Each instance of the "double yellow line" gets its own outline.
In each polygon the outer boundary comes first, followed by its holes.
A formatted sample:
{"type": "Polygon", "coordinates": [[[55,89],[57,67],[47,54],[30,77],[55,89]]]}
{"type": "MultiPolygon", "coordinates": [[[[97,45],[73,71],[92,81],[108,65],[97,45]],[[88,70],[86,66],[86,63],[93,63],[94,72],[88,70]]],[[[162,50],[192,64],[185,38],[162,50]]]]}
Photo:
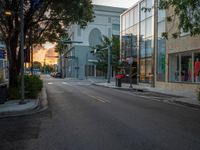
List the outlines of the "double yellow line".
{"type": "Polygon", "coordinates": [[[99,96],[95,96],[85,92],[83,92],[84,94],[94,99],[103,103],[110,103],[110,101],[104,98],[99,96]]]}

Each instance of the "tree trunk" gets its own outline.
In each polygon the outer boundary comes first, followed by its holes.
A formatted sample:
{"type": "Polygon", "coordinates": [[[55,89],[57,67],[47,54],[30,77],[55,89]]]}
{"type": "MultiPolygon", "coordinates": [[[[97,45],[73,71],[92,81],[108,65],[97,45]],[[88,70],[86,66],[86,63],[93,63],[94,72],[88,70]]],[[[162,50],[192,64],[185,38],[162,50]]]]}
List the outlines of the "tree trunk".
{"type": "Polygon", "coordinates": [[[8,54],[9,66],[9,86],[10,88],[14,87],[14,88],[18,87],[18,79],[20,70],[20,66],[19,61],[17,58],[17,54],[15,53],[17,53],[18,41],[18,34],[16,34],[12,37],[11,38],[9,44],[8,42],[9,46],[8,54]]]}

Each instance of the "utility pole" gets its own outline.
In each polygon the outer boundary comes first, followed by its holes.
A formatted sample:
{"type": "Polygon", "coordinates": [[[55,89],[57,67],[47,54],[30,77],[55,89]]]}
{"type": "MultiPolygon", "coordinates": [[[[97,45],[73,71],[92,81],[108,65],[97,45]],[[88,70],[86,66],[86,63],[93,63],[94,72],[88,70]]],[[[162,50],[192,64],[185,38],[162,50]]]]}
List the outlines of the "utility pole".
{"type": "Polygon", "coordinates": [[[24,13],[23,8],[24,0],[20,0],[20,32],[21,30],[20,38],[21,58],[21,102],[20,100],[19,104],[25,104],[24,97],[24,13]]]}

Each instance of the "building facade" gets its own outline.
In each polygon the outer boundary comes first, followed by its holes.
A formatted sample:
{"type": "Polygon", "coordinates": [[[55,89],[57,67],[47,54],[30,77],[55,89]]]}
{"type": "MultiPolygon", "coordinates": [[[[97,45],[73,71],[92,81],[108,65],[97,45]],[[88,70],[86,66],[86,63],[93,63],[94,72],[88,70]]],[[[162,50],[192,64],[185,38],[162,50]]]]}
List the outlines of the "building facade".
{"type": "Polygon", "coordinates": [[[131,71],[133,74],[137,74],[137,83],[151,84],[153,83],[154,71],[154,56],[153,58],[154,51],[154,47],[155,43],[154,38],[154,20],[155,22],[154,15],[154,1],[152,0],[143,0],[134,5],[134,6],[125,12],[121,15],[121,26],[120,31],[121,45],[121,61],[126,62],[130,64],[132,69],[131,71]],[[143,8],[150,8],[150,10],[148,11],[144,11],[143,8]]]}
{"type": "Polygon", "coordinates": [[[138,84],[160,88],[172,89],[173,90],[190,92],[195,94],[199,86],[200,80],[200,36],[191,37],[189,33],[186,33],[179,31],[178,24],[178,19],[176,19],[171,22],[167,22],[166,16],[170,16],[173,15],[173,9],[163,10],[158,9],[158,0],[141,0],[136,4],[121,15],[120,42],[121,40],[121,61],[124,61],[128,63],[132,60],[132,68],[137,75],[137,84],[138,84]],[[172,38],[172,34],[176,32],[181,32],[180,37],[176,39],[172,38]],[[163,38],[163,33],[168,32],[168,39],[163,38]],[[143,8],[151,8],[147,10],[143,8]]]}
{"type": "Polygon", "coordinates": [[[89,52],[97,45],[101,43],[101,39],[103,35],[111,38],[114,35],[120,36],[120,14],[126,9],[122,8],[110,7],[106,6],[94,5],[94,13],[95,17],[93,22],[89,23],[88,24],[85,29],[81,29],[79,25],[74,24],[68,27],[68,34],[69,34],[72,41],[75,41],[71,44],[69,45],[68,43],[68,47],[63,57],[63,66],[66,78],[67,77],[71,77],[80,79],[84,79],[88,77],[93,77],[102,75],[101,73],[96,70],[96,68],[95,64],[97,60],[94,55],[89,52]]]}

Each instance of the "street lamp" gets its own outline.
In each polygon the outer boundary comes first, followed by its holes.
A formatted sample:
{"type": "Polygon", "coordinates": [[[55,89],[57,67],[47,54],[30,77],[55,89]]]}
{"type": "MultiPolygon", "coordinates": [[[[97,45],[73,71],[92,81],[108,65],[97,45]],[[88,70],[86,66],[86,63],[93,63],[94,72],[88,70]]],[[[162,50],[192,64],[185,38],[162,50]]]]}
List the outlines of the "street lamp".
{"type": "Polygon", "coordinates": [[[96,48],[94,51],[95,54],[97,52],[95,51],[102,50],[108,50],[108,61],[107,74],[107,80],[108,78],[107,83],[110,83],[110,77],[111,73],[110,75],[111,71],[111,67],[110,60],[111,56],[110,56],[112,44],[108,45],[110,46],[100,49],[97,50],[96,48]]]}
{"type": "Polygon", "coordinates": [[[9,10],[7,10],[3,13],[7,16],[11,16],[12,14],[13,13],[9,10]]]}
{"type": "MultiPolygon", "coordinates": [[[[69,44],[75,44],[73,43],[80,44],[84,42],[80,41],[72,41],[70,38],[66,40],[64,39],[62,39],[58,42],[62,42],[60,43],[65,46],[69,44]]],[[[73,59],[76,59],[77,62],[77,66],[75,67],[76,71],[76,75],[78,79],[79,78],[78,71],[79,73],[78,69],[79,70],[78,62],[79,64],[78,59],[78,55],[77,57],[75,56],[70,57],[73,59]]],[[[63,69],[62,65],[61,65],[61,71],[63,74],[63,70],[62,69],[63,69]]],[[[62,64],[62,60],[61,58],[61,64],[62,64]]],[[[68,57],[67,57],[65,58],[70,58],[68,57]]]]}

